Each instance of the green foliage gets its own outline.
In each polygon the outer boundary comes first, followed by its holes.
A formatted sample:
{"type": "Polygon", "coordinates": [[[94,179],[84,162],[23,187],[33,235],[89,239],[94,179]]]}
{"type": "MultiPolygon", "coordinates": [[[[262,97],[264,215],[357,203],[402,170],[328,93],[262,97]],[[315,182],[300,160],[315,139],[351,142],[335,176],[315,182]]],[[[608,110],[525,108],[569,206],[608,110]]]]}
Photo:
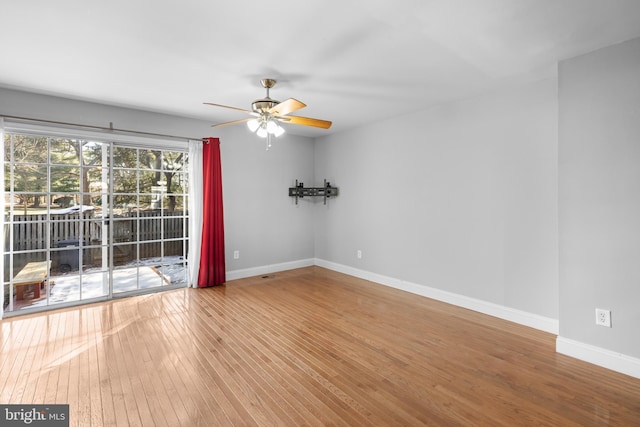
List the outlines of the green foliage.
{"type": "Polygon", "coordinates": [[[6,134],[4,155],[5,163],[5,191],[14,193],[17,203],[24,206],[26,212],[27,205],[38,207],[48,191],[54,195],[52,199],[62,201],[87,205],[102,199],[102,192],[110,190],[109,183],[103,181],[103,167],[113,166],[113,192],[118,195],[114,205],[133,206],[144,209],[149,208],[158,209],[161,205],[170,210],[182,207],[182,197],[177,198],[172,194],[182,194],[186,187],[186,154],[179,152],[143,149],[116,146],[112,146],[112,155],[103,151],[105,143],[67,138],[50,138],[39,136],[12,134],[6,134]],[[140,193],[154,195],[153,199],[157,201],[159,196],[165,202],[144,204],[139,201],[144,199],[135,196],[140,193]]]}

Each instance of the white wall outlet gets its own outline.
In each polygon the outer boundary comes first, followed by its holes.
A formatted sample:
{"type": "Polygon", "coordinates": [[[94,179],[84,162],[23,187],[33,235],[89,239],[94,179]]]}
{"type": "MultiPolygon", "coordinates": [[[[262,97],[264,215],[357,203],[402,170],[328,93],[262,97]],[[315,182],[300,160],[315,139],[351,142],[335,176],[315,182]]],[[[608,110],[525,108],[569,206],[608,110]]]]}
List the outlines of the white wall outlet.
{"type": "Polygon", "coordinates": [[[240,255],[239,250],[234,250],[233,254],[233,258],[235,259],[239,259],[240,257],[240,255]]]}
{"type": "Polygon", "coordinates": [[[596,308],[596,325],[607,327],[611,328],[611,311],[609,310],[596,308]]]}
{"type": "Polygon", "coordinates": [[[361,250],[357,250],[357,258],[360,259],[362,258],[362,252],[361,250]]]}

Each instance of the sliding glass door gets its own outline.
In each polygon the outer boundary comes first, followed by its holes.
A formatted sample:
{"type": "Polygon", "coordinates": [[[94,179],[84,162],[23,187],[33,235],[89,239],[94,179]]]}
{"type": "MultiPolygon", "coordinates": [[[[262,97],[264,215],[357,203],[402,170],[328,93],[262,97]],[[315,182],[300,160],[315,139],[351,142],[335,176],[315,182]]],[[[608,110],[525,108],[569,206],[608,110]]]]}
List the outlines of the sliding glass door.
{"type": "Polygon", "coordinates": [[[10,133],[4,135],[4,313],[39,309],[142,292],[158,288],[186,286],[187,226],[186,193],[187,189],[186,154],[182,152],[118,146],[110,142],[10,133]]]}
{"type": "Polygon", "coordinates": [[[113,149],[113,203],[111,211],[112,249],[114,270],[113,293],[120,293],[178,284],[186,286],[187,282],[186,258],[187,254],[187,197],[186,153],[179,152],[116,146],[113,149]]]}

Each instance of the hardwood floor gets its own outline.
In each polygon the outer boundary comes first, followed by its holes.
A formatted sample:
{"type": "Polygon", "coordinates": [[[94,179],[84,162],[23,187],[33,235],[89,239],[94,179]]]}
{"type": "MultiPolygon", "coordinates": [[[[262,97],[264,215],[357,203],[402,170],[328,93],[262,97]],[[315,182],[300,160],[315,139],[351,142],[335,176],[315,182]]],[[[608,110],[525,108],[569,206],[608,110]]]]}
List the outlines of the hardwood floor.
{"type": "Polygon", "coordinates": [[[218,288],[177,290],[34,315],[4,319],[0,324],[0,403],[44,404],[69,403],[72,426],[198,426],[259,425],[266,426],[375,425],[509,426],[528,425],[569,426],[640,426],[640,381],[555,353],[555,336],[484,315],[316,267],[281,272],[270,277],[241,279],[218,288]]]}

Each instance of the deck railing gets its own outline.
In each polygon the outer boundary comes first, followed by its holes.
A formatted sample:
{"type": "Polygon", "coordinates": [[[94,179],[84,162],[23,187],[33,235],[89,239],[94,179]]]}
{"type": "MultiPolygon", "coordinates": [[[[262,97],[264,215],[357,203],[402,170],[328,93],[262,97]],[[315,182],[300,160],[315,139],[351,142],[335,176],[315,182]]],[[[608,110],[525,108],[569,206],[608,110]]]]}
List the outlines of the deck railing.
{"type": "MultiPolygon", "coordinates": [[[[48,247],[54,249],[81,241],[84,247],[98,246],[102,245],[103,229],[114,233],[113,240],[116,244],[125,245],[118,251],[114,251],[114,265],[133,261],[136,254],[126,248],[134,248],[126,243],[141,243],[138,255],[140,259],[159,256],[164,244],[164,255],[184,255],[183,240],[165,241],[169,239],[182,239],[187,231],[186,218],[181,210],[174,212],[151,210],[149,211],[134,211],[109,218],[96,217],[92,211],[77,213],[48,215],[44,214],[24,215],[16,215],[5,220],[4,241],[4,252],[9,252],[11,241],[9,233],[9,227],[13,228],[13,251],[34,251],[14,255],[14,270],[32,261],[41,261],[48,247]],[[127,256],[115,256],[124,252],[127,256]]],[[[99,255],[101,251],[97,247],[95,253],[99,255]]]]}

